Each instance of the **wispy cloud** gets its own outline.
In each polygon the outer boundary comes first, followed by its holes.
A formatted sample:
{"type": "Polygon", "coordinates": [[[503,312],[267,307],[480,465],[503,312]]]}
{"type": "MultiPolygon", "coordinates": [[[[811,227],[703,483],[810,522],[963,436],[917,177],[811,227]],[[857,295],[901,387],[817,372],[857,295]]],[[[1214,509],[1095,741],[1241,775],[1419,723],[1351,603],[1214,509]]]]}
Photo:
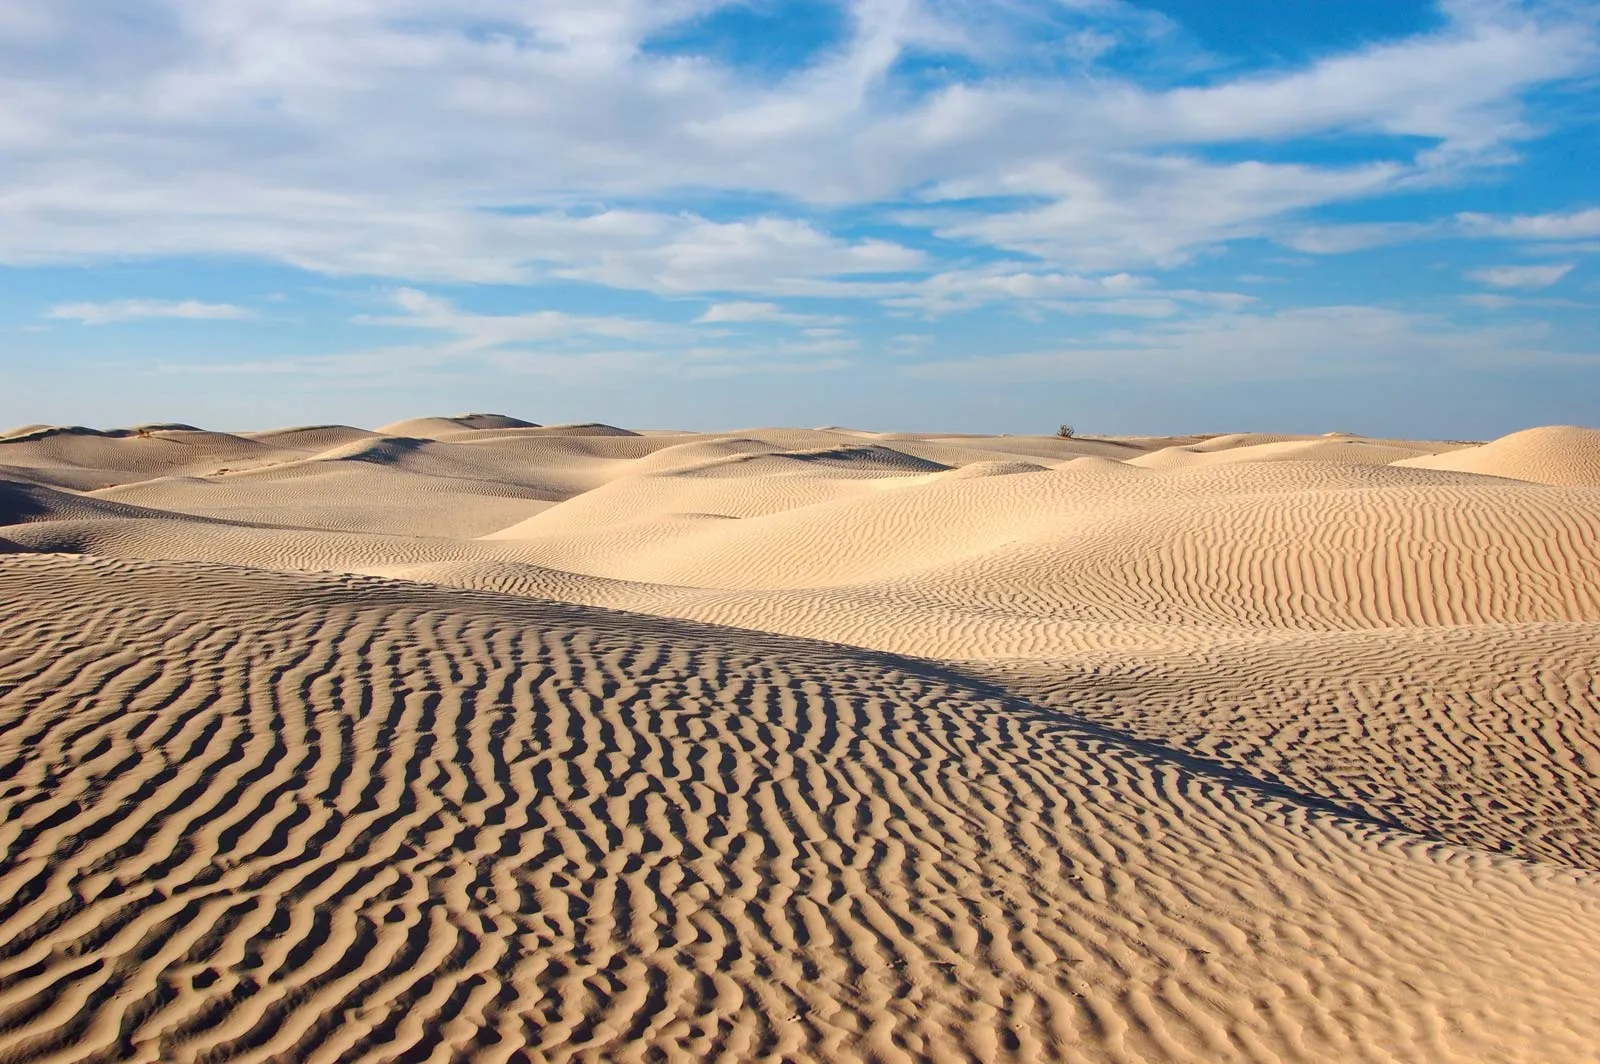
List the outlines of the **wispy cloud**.
{"type": "Polygon", "coordinates": [[[912,375],[944,379],[1025,382],[1111,375],[1166,375],[1176,379],[1257,378],[1378,371],[1421,367],[1499,366],[1568,360],[1577,357],[1551,349],[1543,326],[1518,324],[1493,329],[1465,328],[1438,317],[1365,306],[1327,306],[1257,314],[1220,314],[1134,329],[1109,330],[1077,343],[1045,351],[940,360],[907,368],[912,375]]]}
{"type": "Polygon", "coordinates": [[[1600,238],[1600,207],[1572,212],[1525,215],[1497,216],[1478,213],[1463,213],[1456,217],[1463,231],[1475,235],[1546,242],[1551,242],[1600,238]]]}
{"type": "Polygon", "coordinates": [[[779,326],[781,334],[759,345],[723,341],[719,331],[640,318],[578,314],[548,309],[492,315],[465,310],[455,302],[414,288],[399,288],[386,297],[397,313],[357,315],[356,324],[441,334],[440,342],[402,345],[300,361],[319,372],[341,372],[381,363],[393,371],[420,373],[446,366],[478,365],[495,369],[594,377],[621,370],[636,374],[689,373],[696,376],[724,376],[738,373],[815,371],[845,365],[841,357],[860,348],[860,341],[840,329],[812,324],[823,317],[785,314],[777,304],[720,304],[728,318],[714,316],[708,321],[765,322],[779,326]]]}
{"type": "Polygon", "coordinates": [[[1380,222],[1337,225],[1306,226],[1289,229],[1278,238],[1280,243],[1295,250],[1311,254],[1339,254],[1376,248],[1409,241],[1441,233],[1446,228],[1436,222],[1380,222]]]}
{"type": "Polygon", "coordinates": [[[1573,268],[1573,264],[1545,264],[1535,265],[1495,266],[1471,271],[1468,276],[1479,283],[1495,288],[1508,289],[1539,289],[1549,287],[1564,278],[1573,268]]]}
{"type": "Polygon", "coordinates": [[[695,321],[699,324],[731,324],[776,323],[799,325],[826,325],[838,323],[845,320],[837,316],[800,313],[786,310],[778,304],[769,302],[737,301],[711,304],[695,321]]]}
{"type": "Polygon", "coordinates": [[[459,308],[452,302],[409,287],[394,291],[390,300],[400,313],[392,315],[362,315],[354,319],[361,324],[431,330],[455,336],[446,349],[458,354],[522,344],[568,342],[590,338],[631,341],[654,346],[687,335],[684,329],[675,330],[654,321],[615,316],[576,315],[554,309],[502,315],[472,313],[459,308]]]}
{"type": "MultiPolygon", "coordinates": [[[[66,345],[76,326],[163,319],[260,320],[260,331],[297,323],[283,350],[303,353],[312,323],[327,324],[330,350],[357,331],[360,350],[281,359],[251,354],[253,370],[419,379],[539,372],[556,379],[815,371],[880,361],[969,382],[1037,379],[1073,373],[1310,373],[1429,360],[1543,359],[1593,343],[1586,308],[1541,297],[1583,290],[1582,257],[1600,249],[1600,204],[1579,180],[1526,181],[1538,138],[1573,133],[1567,99],[1592,92],[1600,67],[1600,0],[1434,0],[1430,28],[1397,36],[1351,33],[1337,50],[1318,40],[1302,61],[1264,54],[1208,55],[1174,19],[1123,0],[799,0],[799,4],[712,0],[120,0],[111,19],[104,0],[0,0],[0,55],[10,107],[0,108],[0,267],[137,265],[167,290],[216,300],[72,302],[46,269],[26,277],[54,328],[17,344],[19,360],[66,345]],[[809,3],[832,6],[829,41],[789,53],[781,19],[809,3]],[[714,26],[767,20],[780,49],[723,49],[714,26]],[[1453,254],[1472,240],[1471,260],[1425,271],[1400,246],[1433,240],[1453,254]],[[290,291],[281,318],[257,292],[290,291]],[[1360,269],[1333,256],[1369,252],[1360,269]],[[347,299],[367,299],[353,324],[347,299]]],[[[194,360],[245,367],[243,353],[195,343],[194,360]]],[[[96,337],[134,347],[143,333],[130,328],[96,337]]],[[[187,363],[167,329],[161,357],[187,363]]]]}
{"type": "Polygon", "coordinates": [[[49,309],[45,315],[53,319],[74,320],[87,325],[101,325],[150,319],[210,320],[250,320],[257,316],[254,311],[237,305],[209,303],[194,300],[172,301],[132,299],[123,299],[104,302],[77,302],[58,305],[49,309]]]}
{"type": "Polygon", "coordinates": [[[128,0],[117,19],[97,18],[83,0],[12,0],[0,29],[12,90],[28,103],[0,120],[2,261],[19,264],[165,255],[241,254],[321,272],[435,281],[524,283],[554,277],[667,293],[786,293],[828,290],[827,279],[945,268],[973,243],[1029,253],[1054,268],[1113,272],[1173,266],[1226,242],[1277,233],[1305,212],[1502,164],[1538,129],[1523,116],[1522,96],[1536,87],[1594,71],[1600,53],[1593,25],[1567,4],[1449,3],[1443,30],[1324,58],[1300,69],[1209,78],[1209,84],[1164,89],[1102,64],[1091,79],[1035,59],[1043,40],[1076,39],[1080,62],[1092,62],[1130,34],[1158,47],[1158,18],[1123,3],[1070,4],[1070,27],[1055,4],[960,5],[934,0],[846,0],[848,38],[775,81],[717,59],[644,48],[668,27],[730,5],[733,0],[548,0],[410,0],[400,9],[349,0],[287,4],[258,0],[128,0]],[[841,237],[795,204],[885,213],[914,196],[945,209],[920,249],[877,237],[841,237]],[[1351,152],[1336,164],[1280,163],[1259,146],[1351,135],[1351,152]],[[746,217],[700,216],[672,202],[685,188],[764,204],[746,217]],[[948,77],[919,82],[904,72],[924,59],[945,60],[948,77]],[[1208,160],[1211,146],[1228,146],[1238,162],[1208,160]],[[600,206],[616,200],[668,206],[626,210],[600,206]],[[970,198],[1020,197],[1008,208],[970,198]]]}
{"type": "Polygon", "coordinates": [[[1564,213],[1501,216],[1466,212],[1451,217],[1424,221],[1361,223],[1292,227],[1276,236],[1281,244],[1311,254],[1336,254],[1364,250],[1425,238],[1524,241],[1531,249],[1564,247],[1570,252],[1592,251],[1596,237],[1600,239],[1600,208],[1564,213]]]}

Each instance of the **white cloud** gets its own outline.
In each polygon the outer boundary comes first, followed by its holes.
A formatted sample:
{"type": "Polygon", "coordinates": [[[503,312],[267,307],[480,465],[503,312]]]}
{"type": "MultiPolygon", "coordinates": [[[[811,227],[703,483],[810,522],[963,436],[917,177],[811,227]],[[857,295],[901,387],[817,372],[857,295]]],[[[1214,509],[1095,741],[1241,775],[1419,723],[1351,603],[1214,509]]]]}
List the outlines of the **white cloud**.
{"type": "Polygon", "coordinates": [[[716,291],[792,294],[824,293],[836,289],[828,280],[842,276],[868,276],[919,270],[929,264],[924,253],[886,241],[873,239],[850,241],[830,236],[806,222],[770,216],[723,224],[689,216],[639,216],[640,229],[620,234],[594,230],[589,219],[565,222],[551,218],[535,220],[557,234],[565,225],[592,239],[569,242],[551,254],[560,254],[567,263],[554,270],[556,276],[669,294],[716,291]]]}
{"type": "Polygon", "coordinates": [[[800,220],[766,216],[734,222],[714,222],[693,214],[622,210],[584,214],[558,210],[513,214],[444,207],[410,210],[371,204],[353,196],[283,196],[243,191],[230,203],[197,187],[189,192],[202,206],[182,214],[146,194],[66,187],[0,194],[0,223],[6,218],[7,201],[24,216],[15,226],[0,230],[0,260],[23,264],[122,257],[135,233],[145,242],[141,255],[205,255],[224,248],[330,275],[370,275],[419,282],[527,283],[553,278],[585,281],[670,295],[720,291],[780,295],[849,292],[853,282],[834,280],[919,270],[929,263],[924,253],[882,240],[843,240],[800,220]],[[69,201],[94,200],[68,225],[57,224],[69,201]]]}
{"type": "Polygon", "coordinates": [[[882,286],[881,303],[893,310],[930,318],[996,304],[1010,304],[1031,312],[1036,307],[1074,314],[1103,314],[1136,317],[1168,317],[1178,312],[1182,304],[1236,310],[1257,302],[1256,297],[1232,292],[1157,288],[1150,278],[1127,273],[1093,276],[1035,270],[1016,262],[1001,262],[978,268],[945,271],[914,282],[882,286]]]}
{"type": "Polygon", "coordinates": [[[458,337],[444,349],[456,355],[512,345],[577,340],[595,337],[658,345],[685,336],[686,332],[658,322],[611,316],[586,316],[551,310],[505,315],[484,315],[461,310],[454,303],[415,289],[403,288],[392,294],[392,302],[403,314],[388,316],[363,315],[354,320],[362,324],[424,329],[454,334],[458,337]]]}
{"type": "Polygon", "coordinates": [[[1438,233],[1441,227],[1436,223],[1398,222],[1354,223],[1339,225],[1307,226],[1293,228],[1278,237],[1279,242],[1292,249],[1310,254],[1338,254],[1375,248],[1408,241],[1438,233]]]}
{"type": "Polygon", "coordinates": [[[1573,269],[1573,264],[1546,264],[1540,265],[1506,266],[1489,267],[1472,271],[1468,275],[1471,279],[1492,287],[1506,289],[1538,289],[1548,287],[1559,281],[1573,269]]]}
{"type": "Polygon", "coordinates": [[[80,302],[58,305],[47,311],[46,316],[54,319],[75,320],[87,325],[99,325],[149,319],[216,320],[249,320],[256,316],[253,311],[236,305],[208,303],[192,300],[175,301],[125,299],[103,302],[80,302]]]}
{"type": "Polygon", "coordinates": [[[766,302],[754,302],[744,301],[711,304],[696,320],[697,323],[741,323],[773,321],[792,317],[783,311],[778,304],[766,302]]]}
{"type": "Polygon", "coordinates": [[[1600,238],[1600,208],[1591,208],[1569,213],[1554,213],[1533,215],[1495,216],[1478,213],[1463,213],[1456,217],[1463,232],[1472,235],[1551,242],[1600,238]]]}
{"type": "Polygon", "coordinates": [[[168,255],[243,254],[324,272],[431,281],[526,283],[554,276],[657,292],[882,296],[867,278],[938,268],[973,242],[1041,255],[1048,270],[1113,272],[1174,265],[1228,240],[1284,232],[1300,212],[1506,161],[1511,146],[1533,134],[1518,101],[1529,88],[1595,69],[1594,28],[1563,5],[1451,4],[1445,29],[1268,75],[1221,77],[1205,88],[1149,89],[1097,66],[1094,78],[1054,73],[1031,30],[1068,10],[1077,59],[1091,62],[1111,37],[1156,33],[1154,22],[1125,3],[1009,3],[1002,8],[934,0],[847,0],[850,37],[786,76],[761,80],[713,59],[655,54],[641,45],[671,24],[729,4],[715,0],[125,0],[110,19],[101,0],[5,0],[0,6],[0,44],[9,103],[0,116],[0,262],[22,264],[168,255]],[[783,205],[730,221],[661,208],[687,189],[771,205],[794,201],[881,211],[913,194],[944,201],[939,233],[963,246],[931,255],[891,241],[841,237],[783,205]],[[1345,167],[1287,165],[1248,155],[1255,143],[1348,133],[1403,137],[1345,167]],[[960,55],[947,81],[929,91],[896,80],[906,58],[960,55]],[[974,212],[951,197],[996,194],[1025,197],[1015,209],[974,212]],[[1204,161],[1200,149],[1221,143],[1247,155],[1233,165],[1204,161]]]}
{"type": "MultiPolygon", "coordinates": [[[[1068,167],[1052,163],[1036,164],[983,186],[983,193],[1050,197],[1042,206],[953,220],[936,230],[944,238],[969,240],[1016,250],[1081,270],[1107,270],[1138,266],[1171,267],[1184,263],[1205,248],[1236,239],[1268,235],[1285,215],[1317,205],[1371,195],[1393,185],[1405,169],[1390,163],[1335,169],[1251,162],[1217,166],[1177,155],[1157,158],[1111,159],[1068,167]]],[[[968,185],[962,190],[976,193],[979,187],[968,185]]]]}
{"type": "Polygon", "coordinates": [[[1352,54],[1333,56],[1303,70],[1267,77],[1250,77],[1219,86],[1180,89],[1154,97],[1128,97],[1123,108],[1129,120],[1165,130],[1176,140],[1231,141],[1345,129],[1427,138],[1441,142],[1445,157],[1486,151],[1528,134],[1514,101],[1517,93],[1528,86],[1583,69],[1594,57],[1594,41],[1578,27],[1541,21],[1529,8],[1508,3],[1446,4],[1451,25],[1436,35],[1369,47],[1352,54]]]}
{"type": "MultiPolygon", "coordinates": [[[[731,324],[760,323],[773,323],[821,326],[837,324],[845,320],[837,316],[801,313],[786,310],[778,304],[769,302],[734,301],[711,304],[695,321],[700,324],[726,323],[731,324]]],[[[808,332],[821,330],[813,329],[808,332]]]]}
{"type": "Polygon", "coordinates": [[[1564,248],[1569,252],[1591,250],[1592,239],[1600,236],[1600,207],[1572,212],[1531,215],[1497,216],[1479,213],[1459,213],[1452,219],[1427,222],[1389,222],[1291,227],[1277,237],[1279,242],[1296,250],[1314,254],[1336,254],[1366,249],[1428,237],[1441,237],[1530,241],[1536,253],[1548,248],[1564,248]]]}
{"type": "Polygon", "coordinates": [[[1053,299],[1103,299],[1133,294],[1149,287],[1149,279],[1126,273],[1118,273],[1096,277],[1056,271],[1042,271],[1019,262],[1000,262],[977,268],[946,270],[916,281],[885,287],[879,293],[885,306],[916,311],[932,316],[998,303],[1053,299]]]}
{"type": "Polygon", "coordinates": [[[1032,381],[1059,380],[1077,376],[1159,374],[1184,379],[1244,377],[1290,377],[1350,371],[1419,366],[1503,365],[1532,360],[1549,361],[1564,357],[1549,350],[1545,327],[1536,324],[1487,329],[1463,328],[1437,318],[1370,306],[1333,306],[1295,309],[1271,314],[1224,314],[1101,333],[1078,344],[1047,351],[930,362],[906,368],[913,375],[955,380],[1032,381]]]}
{"type": "MultiPolygon", "coordinates": [[[[724,376],[729,374],[810,372],[845,365],[841,357],[860,347],[860,341],[835,328],[799,328],[757,346],[705,341],[708,332],[691,326],[618,316],[594,316],[547,310],[485,315],[462,309],[454,302],[414,288],[398,288],[387,299],[398,313],[361,315],[352,320],[359,324],[444,334],[439,342],[400,345],[285,362],[297,372],[347,375],[380,366],[388,373],[424,374],[449,365],[475,364],[508,371],[590,378],[620,372],[639,374],[687,373],[694,376],[724,376]]],[[[238,372],[268,372],[263,364],[250,363],[238,372]]]]}

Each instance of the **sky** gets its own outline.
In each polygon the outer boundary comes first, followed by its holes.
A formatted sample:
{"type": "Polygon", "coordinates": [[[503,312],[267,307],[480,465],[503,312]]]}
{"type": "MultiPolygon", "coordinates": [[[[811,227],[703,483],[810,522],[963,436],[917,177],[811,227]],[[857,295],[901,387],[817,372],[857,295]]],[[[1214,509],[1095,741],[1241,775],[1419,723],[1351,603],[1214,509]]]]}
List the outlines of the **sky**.
{"type": "Polygon", "coordinates": [[[0,0],[0,427],[44,422],[108,427],[169,420],[235,430],[333,421],[371,426],[415,415],[497,410],[532,420],[707,429],[786,423],[919,431],[1132,433],[1326,431],[1479,439],[1542,423],[1600,424],[1600,0],[982,0],[0,0]]]}

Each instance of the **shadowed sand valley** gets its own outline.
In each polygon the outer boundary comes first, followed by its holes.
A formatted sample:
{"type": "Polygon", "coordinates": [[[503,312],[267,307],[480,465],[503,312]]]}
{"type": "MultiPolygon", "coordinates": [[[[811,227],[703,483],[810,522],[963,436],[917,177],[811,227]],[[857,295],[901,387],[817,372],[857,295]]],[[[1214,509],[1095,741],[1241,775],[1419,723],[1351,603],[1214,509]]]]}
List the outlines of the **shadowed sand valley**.
{"type": "Polygon", "coordinates": [[[1083,439],[893,434],[841,429],[668,433],[468,415],[365,428],[322,426],[233,434],[165,424],[116,431],[37,425],[0,434],[0,1061],[1600,1061],[1600,430],[1547,426],[1482,444],[1315,435],[1083,439]]]}

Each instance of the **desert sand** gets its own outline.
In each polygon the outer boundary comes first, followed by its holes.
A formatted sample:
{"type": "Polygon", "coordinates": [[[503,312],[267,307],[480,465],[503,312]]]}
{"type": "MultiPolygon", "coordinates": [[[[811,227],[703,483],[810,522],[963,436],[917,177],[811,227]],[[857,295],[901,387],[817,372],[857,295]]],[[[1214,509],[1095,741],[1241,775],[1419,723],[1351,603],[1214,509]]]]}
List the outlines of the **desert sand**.
{"type": "Polygon", "coordinates": [[[1600,1061],[1600,430],[1548,426],[1477,444],[1332,435],[1085,439],[891,434],[852,429],[644,432],[480,414],[237,434],[167,424],[115,430],[36,425],[0,434],[0,1061],[1600,1061]]]}

